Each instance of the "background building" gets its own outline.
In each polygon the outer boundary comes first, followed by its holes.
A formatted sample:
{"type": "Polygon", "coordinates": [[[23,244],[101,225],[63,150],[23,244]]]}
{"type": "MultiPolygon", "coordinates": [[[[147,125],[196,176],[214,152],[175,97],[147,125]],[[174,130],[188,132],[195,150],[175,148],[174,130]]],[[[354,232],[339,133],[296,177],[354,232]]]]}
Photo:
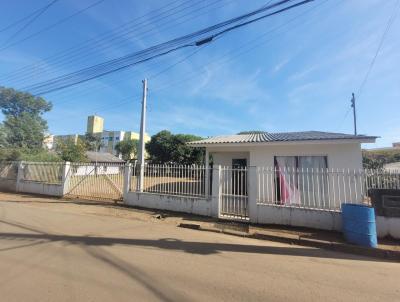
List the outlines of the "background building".
{"type": "Polygon", "coordinates": [[[94,115],[90,116],[88,116],[87,123],[87,133],[94,134],[98,133],[102,133],[104,129],[104,120],[102,117],[94,115]]]}
{"type": "MultiPolygon", "coordinates": [[[[104,130],[101,135],[101,143],[100,152],[107,152],[118,156],[119,155],[115,148],[117,144],[121,141],[135,140],[133,139],[139,140],[140,136],[139,133],[134,132],[130,131],[110,131],[104,130]]],[[[150,140],[150,136],[146,134],[145,135],[145,142],[151,141],[150,140]]],[[[136,156],[136,154],[132,154],[132,158],[136,156]]]]}
{"type": "Polygon", "coordinates": [[[50,150],[54,148],[54,135],[52,135],[48,134],[50,135],[46,135],[43,140],[43,147],[49,150],[50,150]]]}
{"type": "MultiPolygon", "coordinates": [[[[133,140],[134,139],[139,140],[140,136],[139,133],[131,131],[113,130],[104,130],[104,119],[101,117],[96,115],[88,116],[87,121],[86,133],[91,134],[100,138],[100,144],[99,153],[109,153],[118,156],[120,156],[116,150],[116,145],[121,141],[133,140]]],[[[84,135],[76,134],[71,134],[67,135],[56,135],[52,136],[51,143],[48,140],[44,141],[44,144],[50,148],[48,149],[55,149],[57,145],[57,142],[71,140],[76,144],[79,138],[83,138],[84,135]]],[[[147,134],[145,134],[145,142],[150,141],[150,136],[147,134]]],[[[136,156],[136,154],[132,154],[132,158],[136,156]]]]}

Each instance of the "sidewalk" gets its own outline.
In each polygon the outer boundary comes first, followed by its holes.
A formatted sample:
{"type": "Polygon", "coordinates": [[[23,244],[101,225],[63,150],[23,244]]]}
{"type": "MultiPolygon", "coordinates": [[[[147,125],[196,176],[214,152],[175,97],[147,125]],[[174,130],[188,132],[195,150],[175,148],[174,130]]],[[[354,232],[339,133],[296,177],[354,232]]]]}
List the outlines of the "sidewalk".
{"type": "Polygon", "coordinates": [[[342,233],[333,231],[327,231],[303,228],[291,227],[276,225],[252,225],[219,220],[212,224],[208,222],[206,223],[201,221],[189,223],[182,223],[178,226],[212,232],[220,232],[232,235],[258,239],[298,245],[326,249],[348,253],[356,254],[370,257],[381,258],[389,260],[400,261],[400,240],[378,239],[378,247],[374,249],[353,245],[346,242],[343,237],[342,233]]]}

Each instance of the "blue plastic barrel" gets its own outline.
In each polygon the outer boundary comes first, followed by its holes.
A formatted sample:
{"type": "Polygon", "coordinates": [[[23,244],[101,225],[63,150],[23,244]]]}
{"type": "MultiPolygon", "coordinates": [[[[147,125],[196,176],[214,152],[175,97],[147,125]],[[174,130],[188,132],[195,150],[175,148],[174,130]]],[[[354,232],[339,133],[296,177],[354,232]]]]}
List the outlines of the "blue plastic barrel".
{"type": "Polygon", "coordinates": [[[375,213],[374,208],[365,205],[355,204],[348,204],[342,203],[342,230],[347,241],[354,244],[369,247],[377,247],[377,237],[376,230],[375,213]]]}

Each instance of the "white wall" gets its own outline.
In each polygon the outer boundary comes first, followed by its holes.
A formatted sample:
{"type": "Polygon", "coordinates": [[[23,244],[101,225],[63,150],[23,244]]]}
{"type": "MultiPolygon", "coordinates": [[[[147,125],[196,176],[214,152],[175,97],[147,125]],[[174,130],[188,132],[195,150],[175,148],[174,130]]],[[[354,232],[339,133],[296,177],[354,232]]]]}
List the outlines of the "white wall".
{"type": "Polygon", "coordinates": [[[314,210],[267,205],[257,205],[257,208],[255,212],[255,217],[250,217],[251,222],[263,224],[274,224],[304,227],[327,230],[341,231],[341,213],[332,211],[314,210]]]}
{"type": "Polygon", "coordinates": [[[212,153],[213,161],[214,165],[229,166],[233,165],[232,164],[232,160],[235,159],[241,159],[245,158],[247,161],[247,165],[249,165],[250,161],[250,153],[248,152],[225,152],[227,151],[219,152],[218,151],[212,153]]]}
{"type": "Polygon", "coordinates": [[[248,166],[257,166],[274,167],[274,156],[292,156],[311,155],[328,156],[328,168],[341,169],[362,169],[362,156],[360,143],[348,142],[305,143],[297,142],[295,143],[288,143],[253,146],[252,145],[240,146],[233,145],[231,146],[211,146],[207,148],[213,156],[215,165],[231,165],[232,158],[248,158],[248,166]]]}
{"type": "Polygon", "coordinates": [[[124,194],[124,203],[128,205],[154,209],[167,210],[171,211],[180,212],[205,216],[210,216],[217,217],[216,209],[212,206],[212,199],[189,197],[166,195],[148,193],[128,192],[124,194]]]}
{"type": "Polygon", "coordinates": [[[326,156],[328,157],[328,168],[341,169],[362,169],[362,157],[361,148],[359,143],[332,143],[328,144],[299,144],[277,145],[270,146],[250,147],[250,166],[261,166],[274,167],[274,156],[299,156],[303,155],[326,156]]]}
{"type": "Polygon", "coordinates": [[[77,170],[72,174],[74,175],[79,176],[92,175],[96,175],[94,174],[101,175],[111,175],[120,174],[120,167],[112,166],[106,166],[108,165],[103,166],[102,167],[100,163],[97,167],[97,171],[95,165],[86,165],[78,166],[77,170]]]}
{"type": "Polygon", "coordinates": [[[59,196],[59,197],[63,196],[63,190],[64,186],[60,184],[48,184],[40,182],[28,181],[23,181],[23,180],[17,183],[17,192],[31,193],[35,194],[44,195],[55,196],[59,196]]]}
{"type": "Polygon", "coordinates": [[[379,237],[383,238],[384,237],[389,236],[393,238],[400,239],[400,217],[392,217],[376,216],[377,233],[379,237]]]}

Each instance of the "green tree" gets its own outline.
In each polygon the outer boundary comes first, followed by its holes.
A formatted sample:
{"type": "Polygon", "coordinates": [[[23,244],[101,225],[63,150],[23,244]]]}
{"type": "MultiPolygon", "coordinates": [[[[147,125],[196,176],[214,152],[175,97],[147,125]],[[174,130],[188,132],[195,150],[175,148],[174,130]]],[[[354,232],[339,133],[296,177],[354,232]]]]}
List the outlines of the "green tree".
{"type": "Polygon", "coordinates": [[[0,148],[0,161],[14,161],[21,160],[21,156],[22,156],[21,152],[19,149],[11,148],[0,148]]]}
{"type": "Polygon", "coordinates": [[[139,147],[139,141],[135,139],[131,140],[125,140],[121,141],[116,144],[115,148],[118,153],[118,154],[122,154],[122,158],[126,161],[132,159],[132,155],[137,156],[139,147]]]}
{"type": "Polygon", "coordinates": [[[76,145],[74,141],[75,140],[70,139],[65,141],[61,141],[57,143],[56,151],[60,158],[64,161],[79,162],[83,162],[87,161],[86,153],[87,149],[86,148],[86,144],[80,139],[78,139],[76,145]]]}
{"type": "Polygon", "coordinates": [[[8,146],[7,133],[5,128],[4,125],[0,123],[0,149],[7,148],[8,146]]]}
{"type": "Polygon", "coordinates": [[[166,130],[163,130],[152,136],[150,140],[146,145],[146,149],[150,157],[153,162],[162,163],[167,163],[172,161],[172,151],[173,147],[172,144],[173,136],[171,132],[166,130]]]}
{"type": "Polygon", "coordinates": [[[5,137],[7,142],[11,148],[20,148],[35,149],[42,148],[42,144],[45,133],[47,129],[47,122],[42,118],[42,114],[52,109],[52,104],[40,97],[36,97],[28,93],[16,91],[15,89],[0,87],[0,107],[1,111],[5,116],[5,120],[3,123],[5,137]]]}
{"type": "Polygon", "coordinates": [[[11,116],[7,116],[4,122],[4,127],[6,134],[6,140],[9,146],[16,148],[38,149],[42,148],[44,136],[47,129],[47,122],[40,117],[32,115],[27,113],[22,113],[19,117],[11,116]]]}
{"type": "Polygon", "coordinates": [[[170,131],[164,130],[152,136],[150,141],[146,145],[146,149],[152,161],[158,163],[166,163],[189,164],[202,164],[203,162],[204,150],[197,148],[193,148],[187,145],[188,142],[202,139],[199,136],[186,134],[172,134],[170,131]]]}
{"type": "Polygon", "coordinates": [[[95,135],[91,133],[86,133],[82,139],[86,146],[86,149],[89,151],[99,151],[101,146],[101,136],[99,135],[95,135]]]}
{"type": "Polygon", "coordinates": [[[188,165],[193,164],[203,164],[204,158],[204,149],[202,148],[191,147],[186,144],[192,141],[201,140],[202,138],[194,135],[186,134],[177,134],[173,136],[172,151],[172,161],[176,163],[184,164],[188,165]]]}

